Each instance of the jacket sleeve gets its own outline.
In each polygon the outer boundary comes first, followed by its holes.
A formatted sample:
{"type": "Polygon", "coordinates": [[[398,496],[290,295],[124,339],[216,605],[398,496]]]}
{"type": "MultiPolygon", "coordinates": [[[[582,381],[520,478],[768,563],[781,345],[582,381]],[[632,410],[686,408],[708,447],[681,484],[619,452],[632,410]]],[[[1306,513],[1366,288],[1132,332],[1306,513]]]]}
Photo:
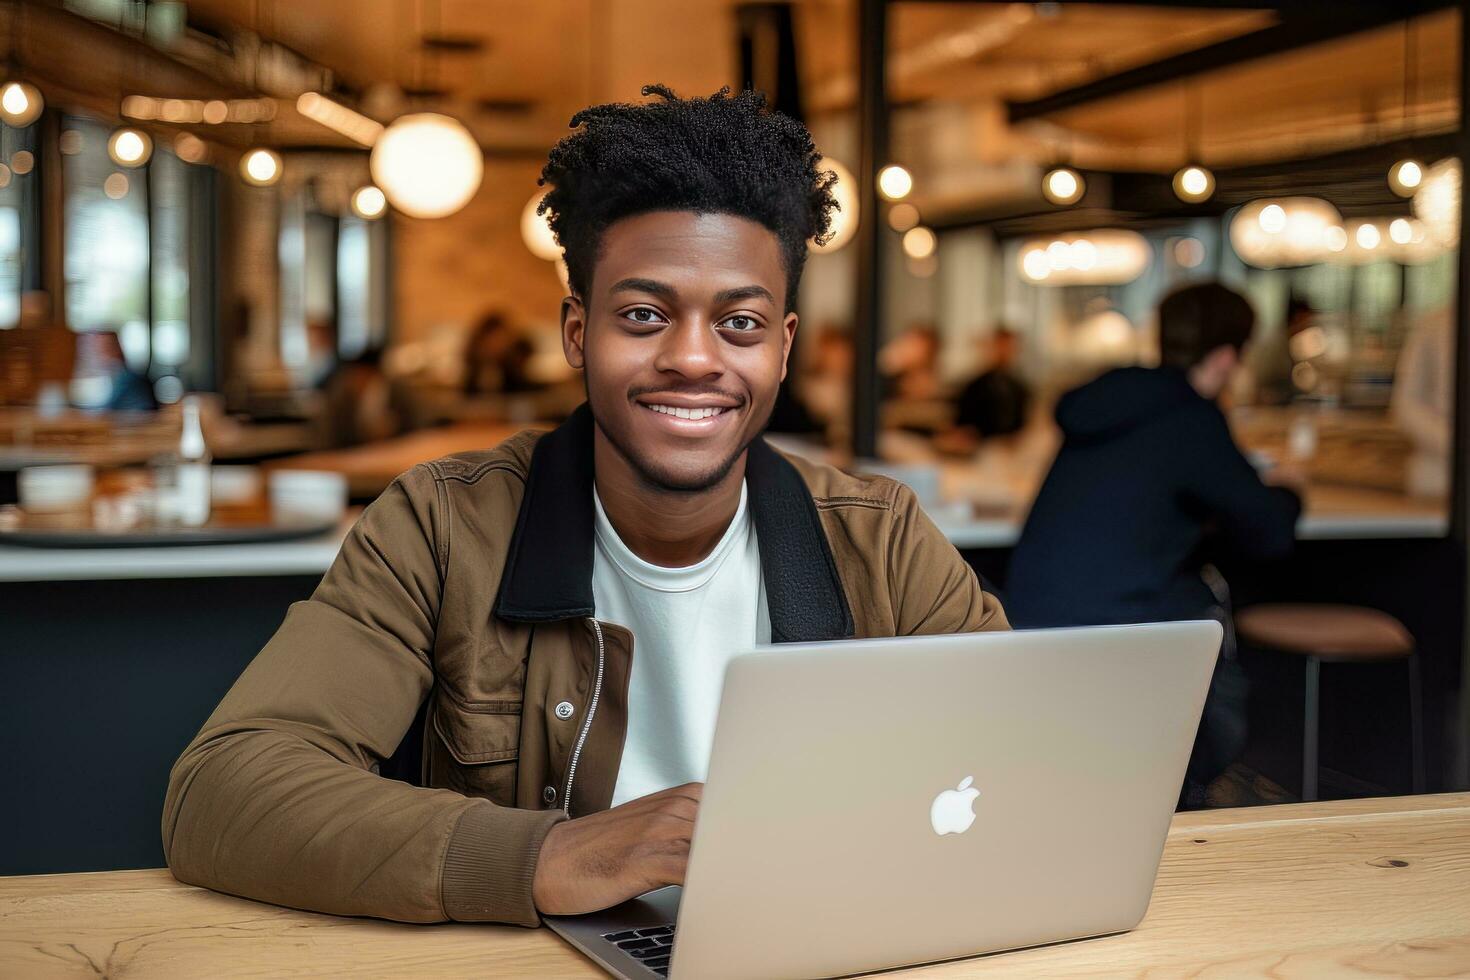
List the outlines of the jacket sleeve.
{"type": "Polygon", "coordinates": [[[1205,421],[1191,437],[1181,439],[1185,465],[1184,484],[1189,495],[1203,505],[1207,512],[1221,522],[1231,549],[1247,557],[1272,560],[1288,555],[1295,547],[1295,526],[1301,511],[1300,498],[1289,489],[1266,486],[1235,444],[1223,415],[1212,407],[1200,415],[1205,421]]]}
{"type": "Polygon", "coordinates": [[[364,512],[311,599],[292,605],[280,629],[247,668],[172,768],[162,819],[163,846],[171,871],[180,881],[277,904],[323,912],[421,922],[453,920],[539,924],[530,889],[541,842],[561,812],[510,809],[444,789],[419,788],[377,775],[377,767],[398,745],[432,686],[431,661],[444,567],[435,479],[424,466],[404,474],[364,512]]]}
{"type": "Polygon", "coordinates": [[[975,573],[921,507],[911,488],[899,484],[894,505],[894,528],[889,538],[887,562],[891,578],[889,589],[893,598],[896,635],[952,633],[1010,629],[1004,612],[997,598],[983,590],[975,573]]]}

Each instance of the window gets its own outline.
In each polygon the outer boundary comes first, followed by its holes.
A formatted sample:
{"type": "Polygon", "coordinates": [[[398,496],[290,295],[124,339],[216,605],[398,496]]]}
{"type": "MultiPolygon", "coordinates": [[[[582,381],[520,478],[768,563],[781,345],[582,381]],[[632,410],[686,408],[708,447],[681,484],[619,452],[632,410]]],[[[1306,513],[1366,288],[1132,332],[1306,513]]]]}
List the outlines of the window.
{"type": "Polygon", "coordinates": [[[37,214],[38,183],[36,174],[35,127],[19,129],[0,123],[0,329],[14,328],[19,322],[21,293],[39,287],[39,268],[37,262],[38,227],[37,214]]]}
{"type": "Polygon", "coordinates": [[[135,168],[118,167],[107,154],[108,126],[70,116],[63,121],[61,142],[64,186],[66,321],[75,332],[117,331],[129,367],[154,379],[176,379],[158,386],[161,400],[173,400],[188,387],[210,387],[213,380],[212,323],[214,184],[210,168],[186,164],[164,146],[156,144],[148,164],[135,168]]]}
{"type": "Polygon", "coordinates": [[[280,350],[282,361],[299,381],[314,387],[328,375],[338,362],[333,339],[336,327],[336,301],[337,219],[313,209],[307,194],[298,194],[282,203],[278,248],[280,271],[280,350]]]}
{"type": "Polygon", "coordinates": [[[130,169],[116,167],[107,154],[108,129],[98,123],[70,117],[63,124],[63,174],[65,198],[65,318],[70,328],[79,332],[109,330],[117,332],[130,369],[147,372],[151,358],[149,255],[150,246],[148,166],[130,169]]]}
{"type": "Polygon", "coordinates": [[[352,360],[371,350],[381,349],[387,343],[388,299],[388,222],[381,220],[365,220],[352,215],[342,217],[338,230],[337,261],[338,354],[344,360],[352,360]]]}
{"type": "Polygon", "coordinates": [[[189,193],[188,166],[169,151],[159,151],[149,164],[151,197],[151,322],[152,370],[155,375],[178,374],[190,360],[191,346],[190,328],[189,193]]]}
{"type": "Polygon", "coordinates": [[[381,349],[388,341],[389,274],[389,227],[387,221],[367,221],[349,213],[339,218],[315,210],[309,192],[283,202],[279,240],[281,287],[281,359],[302,383],[318,385],[338,362],[354,360],[369,351],[381,349]]]}

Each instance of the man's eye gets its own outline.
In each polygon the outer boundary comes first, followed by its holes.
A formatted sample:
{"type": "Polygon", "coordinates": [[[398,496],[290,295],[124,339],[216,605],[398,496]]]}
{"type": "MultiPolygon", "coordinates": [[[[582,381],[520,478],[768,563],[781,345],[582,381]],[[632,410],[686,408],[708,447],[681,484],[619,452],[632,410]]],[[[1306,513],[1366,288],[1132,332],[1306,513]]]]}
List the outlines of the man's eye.
{"type": "Polygon", "coordinates": [[[645,308],[637,308],[624,313],[625,318],[629,319],[633,322],[641,324],[656,324],[661,322],[661,317],[656,311],[645,308]]]}
{"type": "Polygon", "coordinates": [[[721,324],[738,332],[747,332],[756,329],[760,326],[759,322],[753,317],[742,315],[735,315],[725,319],[721,324]]]}

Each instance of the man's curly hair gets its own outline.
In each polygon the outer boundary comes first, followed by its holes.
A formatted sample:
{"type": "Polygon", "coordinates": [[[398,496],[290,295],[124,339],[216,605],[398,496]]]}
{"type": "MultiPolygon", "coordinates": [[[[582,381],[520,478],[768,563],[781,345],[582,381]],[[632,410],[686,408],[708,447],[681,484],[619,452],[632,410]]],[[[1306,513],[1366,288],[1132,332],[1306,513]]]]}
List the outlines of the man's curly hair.
{"type": "Polygon", "coordinates": [[[767,109],[765,95],[748,89],[732,96],[726,87],[708,98],[681,99],[663,85],[648,85],[641,92],[658,100],[643,104],[616,103],[589,107],[574,115],[569,125],[576,130],[553,147],[539,182],[551,188],[539,205],[564,251],[572,293],[586,297],[603,232],[617,220],[644,213],[667,210],[730,214],[756,221],[779,236],[787,275],[786,310],[792,308],[810,239],[823,244],[830,235],[831,212],[838,206],[830,190],[837,176],[816,166],[821,158],[807,129],[795,120],[767,109]]]}

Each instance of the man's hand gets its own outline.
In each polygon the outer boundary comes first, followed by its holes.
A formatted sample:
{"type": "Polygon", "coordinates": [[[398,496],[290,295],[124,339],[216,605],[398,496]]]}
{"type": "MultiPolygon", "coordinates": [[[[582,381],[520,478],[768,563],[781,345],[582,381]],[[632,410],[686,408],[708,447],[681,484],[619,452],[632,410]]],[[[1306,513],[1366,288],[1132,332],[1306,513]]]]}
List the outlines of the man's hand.
{"type": "Polygon", "coordinates": [[[690,783],[637,799],[614,808],[554,825],[544,840],[533,881],[533,901],[540,912],[547,915],[580,914],[604,909],[659,887],[683,883],[695,820],[703,788],[701,783],[690,783]]]}

